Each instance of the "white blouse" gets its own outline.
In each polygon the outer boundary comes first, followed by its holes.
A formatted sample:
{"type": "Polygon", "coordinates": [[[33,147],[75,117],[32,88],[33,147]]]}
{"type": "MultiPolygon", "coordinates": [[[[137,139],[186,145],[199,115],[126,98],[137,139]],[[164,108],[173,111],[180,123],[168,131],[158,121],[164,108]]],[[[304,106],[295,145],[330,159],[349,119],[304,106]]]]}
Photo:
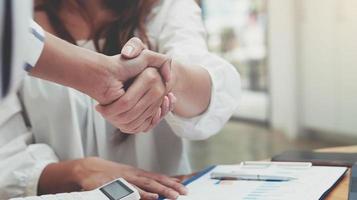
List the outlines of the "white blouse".
{"type": "MultiPolygon", "coordinates": [[[[185,139],[192,140],[203,140],[217,133],[229,119],[237,107],[240,94],[240,80],[239,75],[232,65],[215,55],[209,53],[205,40],[205,31],[201,17],[201,10],[194,0],[161,0],[159,4],[155,7],[147,22],[148,35],[154,50],[172,57],[186,63],[202,66],[209,72],[213,84],[211,101],[209,107],[205,113],[192,119],[181,118],[171,113],[155,128],[151,132],[135,135],[125,136],[104,120],[100,114],[95,111],[94,107],[97,103],[82,93],[56,84],[30,77],[25,79],[21,93],[27,116],[31,125],[31,133],[36,144],[46,144],[52,148],[39,148],[37,152],[28,152],[27,148],[33,146],[23,147],[23,154],[34,154],[41,158],[42,163],[81,158],[88,156],[96,156],[113,161],[132,165],[146,170],[164,173],[170,175],[185,174],[190,172],[190,167],[186,153],[185,139]],[[54,151],[56,156],[52,156],[54,151]]],[[[29,185],[21,186],[14,186],[25,190],[22,194],[12,192],[14,185],[6,185],[0,190],[16,195],[27,195],[25,187],[36,187],[36,181],[28,181],[29,185]]],[[[4,179],[0,170],[0,182],[19,178],[13,174],[4,179]]],[[[38,180],[33,174],[26,174],[23,169],[22,178],[38,180]]],[[[22,167],[33,173],[35,165],[30,164],[22,167]]],[[[81,46],[93,49],[92,41],[81,46]]],[[[37,166],[36,170],[42,171],[44,169],[37,166]]],[[[25,159],[16,164],[27,161],[25,159]]],[[[27,159],[32,159],[29,155],[27,159]]]]}

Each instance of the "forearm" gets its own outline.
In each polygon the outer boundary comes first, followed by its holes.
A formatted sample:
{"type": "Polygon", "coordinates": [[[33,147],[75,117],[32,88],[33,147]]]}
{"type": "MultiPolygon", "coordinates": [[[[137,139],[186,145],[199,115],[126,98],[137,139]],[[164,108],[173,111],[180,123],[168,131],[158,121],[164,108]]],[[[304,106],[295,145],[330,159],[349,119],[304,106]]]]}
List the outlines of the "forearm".
{"type": "Polygon", "coordinates": [[[105,65],[109,65],[107,57],[103,55],[73,45],[55,37],[50,34],[46,34],[44,49],[35,68],[30,71],[30,75],[43,79],[58,83],[78,90],[87,94],[102,103],[107,103],[103,97],[102,99],[103,88],[107,87],[105,81],[103,81],[109,72],[105,65]]]}
{"type": "Polygon", "coordinates": [[[191,118],[199,115],[206,111],[209,105],[211,97],[211,91],[212,85],[210,76],[207,70],[201,67],[197,66],[190,66],[182,64],[178,62],[172,62],[172,68],[174,75],[175,73],[175,78],[172,91],[178,99],[174,111],[175,114],[182,117],[191,118]]]}
{"type": "Polygon", "coordinates": [[[76,172],[76,161],[67,161],[63,162],[51,164],[46,166],[41,175],[39,180],[38,187],[38,195],[49,194],[68,192],[79,191],[81,190],[78,179],[78,175],[76,172]]]}

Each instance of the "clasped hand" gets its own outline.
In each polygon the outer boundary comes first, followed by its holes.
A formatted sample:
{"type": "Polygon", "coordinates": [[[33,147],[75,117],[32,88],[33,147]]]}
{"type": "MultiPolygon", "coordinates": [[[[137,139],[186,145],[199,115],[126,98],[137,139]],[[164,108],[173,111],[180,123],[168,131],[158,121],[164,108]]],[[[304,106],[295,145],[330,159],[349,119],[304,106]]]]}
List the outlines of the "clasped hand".
{"type": "Polygon", "coordinates": [[[121,55],[111,57],[114,63],[112,67],[113,73],[117,76],[109,78],[107,88],[105,94],[108,100],[106,105],[101,104],[96,107],[97,111],[114,126],[123,132],[132,134],[149,131],[157,125],[169,112],[173,110],[176,102],[176,98],[171,92],[173,76],[171,72],[171,59],[166,56],[146,49],[144,44],[137,38],[131,38],[123,48],[121,55]],[[124,84],[133,78],[135,79],[127,89],[124,88],[124,84]]]}

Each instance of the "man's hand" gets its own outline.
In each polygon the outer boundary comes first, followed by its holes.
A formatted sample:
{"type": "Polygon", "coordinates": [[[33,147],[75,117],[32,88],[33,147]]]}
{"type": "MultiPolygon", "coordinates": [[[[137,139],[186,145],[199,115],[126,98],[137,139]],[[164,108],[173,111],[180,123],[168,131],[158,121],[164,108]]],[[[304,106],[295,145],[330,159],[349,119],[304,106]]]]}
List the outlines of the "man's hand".
{"type": "Polygon", "coordinates": [[[186,188],[181,184],[180,184],[178,179],[173,178],[158,174],[152,173],[129,166],[108,161],[94,157],[92,158],[87,158],[83,159],[52,164],[48,165],[44,170],[40,178],[39,185],[39,192],[43,194],[51,193],[68,192],[84,190],[85,191],[92,190],[104,184],[121,177],[133,185],[138,189],[142,199],[146,200],[157,199],[160,195],[170,199],[175,199],[180,195],[188,194],[186,188]]]}
{"type": "MultiPolygon", "coordinates": [[[[173,110],[176,102],[176,98],[173,94],[168,92],[171,90],[168,83],[171,78],[170,61],[166,56],[146,50],[145,45],[137,38],[133,38],[127,42],[122,51],[120,60],[131,62],[137,59],[144,63],[150,62],[160,64],[160,62],[165,61],[160,70],[161,74],[159,73],[157,69],[151,67],[146,69],[140,74],[138,75],[133,83],[126,92],[122,89],[114,91],[114,93],[120,91],[120,95],[122,95],[119,99],[109,105],[101,105],[97,106],[97,110],[109,121],[123,132],[128,133],[132,133],[147,132],[157,125],[167,114],[173,110]],[[163,82],[162,77],[163,77],[165,82],[163,82]]],[[[134,67],[130,68],[123,62],[125,67],[126,72],[121,72],[121,74],[134,74],[134,67]]],[[[126,79],[132,75],[130,75],[121,79],[126,79]]],[[[142,66],[141,62],[136,66],[142,66]]]]}

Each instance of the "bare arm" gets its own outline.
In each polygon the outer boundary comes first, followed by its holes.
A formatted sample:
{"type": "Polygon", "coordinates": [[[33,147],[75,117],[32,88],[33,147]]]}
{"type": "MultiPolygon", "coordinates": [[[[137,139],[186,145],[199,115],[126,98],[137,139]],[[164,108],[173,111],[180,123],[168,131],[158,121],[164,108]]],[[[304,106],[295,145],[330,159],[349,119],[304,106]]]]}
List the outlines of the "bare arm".
{"type": "Polygon", "coordinates": [[[143,71],[149,66],[155,67],[160,69],[161,73],[166,80],[169,80],[169,71],[166,58],[160,54],[148,53],[143,56],[128,60],[119,55],[113,56],[107,56],[73,45],[50,34],[46,33],[44,49],[35,67],[31,69],[30,74],[36,77],[58,83],[78,90],[88,95],[97,100],[100,104],[105,105],[109,104],[120,98],[125,92],[123,88],[124,83],[131,78],[135,77],[143,71]]]}
{"type": "Polygon", "coordinates": [[[174,113],[182,117],[188,118],[197,116],[203,113],[208,107],[210,102],[212,85],[211,81],[210,76],[207,70],[201,67],[197,66],[188,66],[175,61],[173,61],[172,64],[173,89],[172,90],[175,95],[178,99],[175,106],[174,113]]]}
{"type": "Polygon", "coordinates": [[[70,44],[47,33],[45,39],[45,43],[43,52],[40,57],[35,68],[30,71],[31,75],[36,77],[54,82],[74,88],[89,95],[101,103],[105,104],[109,101],[121,97],[119,92],[122,87],[122,82],[115,80],[111,80],[109,79],[114,78],[112,74],[115,69],[111,69],[109,68],[115,66],[115,62],[108,57],[70,44]],[[117,85],[111,87],[118,87],[118,94],[111,94],[110,98],[106,93],[109,88],[109,85],[114,83],[115,81],[117,85]]]}

